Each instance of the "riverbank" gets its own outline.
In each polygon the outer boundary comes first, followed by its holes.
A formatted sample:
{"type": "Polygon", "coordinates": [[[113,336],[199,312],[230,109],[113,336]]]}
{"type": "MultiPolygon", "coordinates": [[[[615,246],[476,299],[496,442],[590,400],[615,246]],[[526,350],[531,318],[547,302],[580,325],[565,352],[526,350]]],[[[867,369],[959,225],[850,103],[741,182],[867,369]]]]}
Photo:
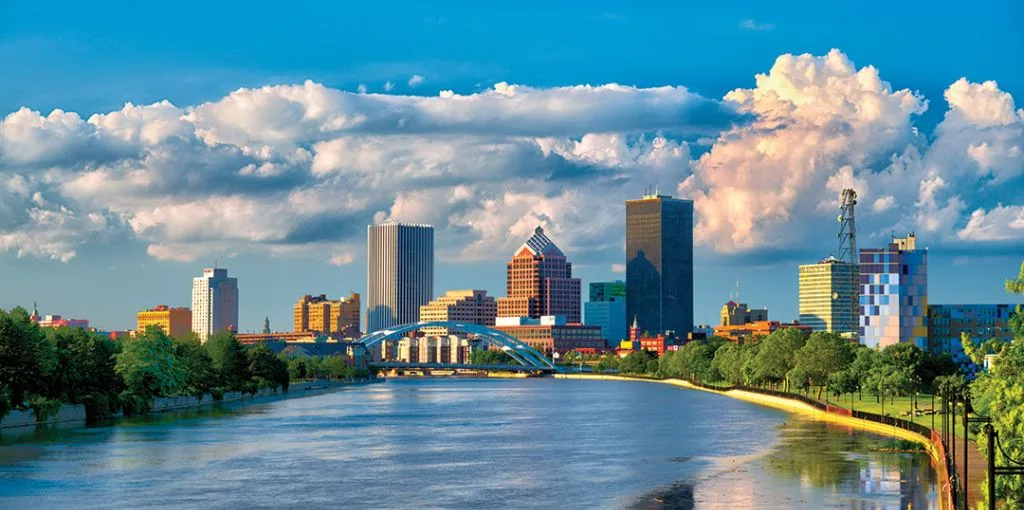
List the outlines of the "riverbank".
{"type": "MultiPolygon", "coordinates": [[[[207,394],[200,398],[190,396],[170,397],[155,398],[152,407],[149,411],[140,415],[157,415],[167,413],[192,410],[226,404],[239,405],[250,405],[292,398],[299,398],[318,395],[353,386],[385,382],[385,378],[376,378],[350,381],[314,381],[293,383],[288,391],[266,390],[253,394],[232,391],[217,401],[207,394]]],[[[26,423],[0,428],[0,437],[6,440],[16,440],[20,437],[34,435],[41,429],[55,428],[62,429],[72,429],[88,427],[85,418],[84,407],[78,405],[83,411],[72,419],[56,420],[51,418],[44,422],[26,423]]],[[[127,418],[119,414],[102,421],[101,424],[108,425],[127,418]]]]}
{"type": "MultiPolygon", "coordinates": [[[[605,380],[660,383],[727,396],[752,403],[774,408],[801,415],[817,420],[855,428],[879,434],[909,440],[922,445],[929,456],[941,480],[950,479],[946,473],[944,455],[930,438],[903,428],[853,417],[830,413],[798,400],[737,389],[725,389],[719,390],[702,387],[680,379],[660,379],[601,374],[553,374],[558,379],[605,380]]],[[[940,508],[951,508],[951,503],[945,490],[939,490],[940,508]]]]}

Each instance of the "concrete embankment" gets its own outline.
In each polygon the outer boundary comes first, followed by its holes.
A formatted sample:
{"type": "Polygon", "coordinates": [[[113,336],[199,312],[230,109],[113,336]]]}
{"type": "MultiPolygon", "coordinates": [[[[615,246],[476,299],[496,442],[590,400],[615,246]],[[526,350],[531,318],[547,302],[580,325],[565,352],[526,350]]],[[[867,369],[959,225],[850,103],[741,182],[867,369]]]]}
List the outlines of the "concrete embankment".
{"type": "MultiPolygon", "coordinates": [[[[567,379],[598,380],[607,380],[660,383],[722,395],[810,417],[817,420],[824,421],[885,435],[913,441],[922,445],[929,455],[942,483],[945,470],[944,456],[930,438],[906,429],[862,419],[829,413],[799,400],[735,389],[716,390],[697,386],[685,380],[677,379],[659,379],[621,376],[601,374],[555,374],[554,378],[567,379]]],[[[941,508],[951,508],[946,491],[940,490],[941,508]]]]}
{"type": "MultiPolygon", "coordinates": [[[[316,395],[355,385],[384,382],[384,378],[352,381],[317,381],[294,383],[287,392],[274,389],[265,389],[253,394],[238,392],[226,392],[218,401],[208,394],[201,397],[187,396],[153,398],[149,413],[159,413],[200,408],[220,403],[258,403],[287,398],[295,398],[316,395]]],[[[33,411],[12,411],[0,421],[0,426],[6,436],[18,435],[26,430],[32,430],[38,426],[59,425],[63,428],[74,428],[86,425],[85,407],[80,405],[63,405],[59,411],[43,420],[38,420],[33,411]]],[[[119,413],[114,419],[121,418],[119,413]]]]}

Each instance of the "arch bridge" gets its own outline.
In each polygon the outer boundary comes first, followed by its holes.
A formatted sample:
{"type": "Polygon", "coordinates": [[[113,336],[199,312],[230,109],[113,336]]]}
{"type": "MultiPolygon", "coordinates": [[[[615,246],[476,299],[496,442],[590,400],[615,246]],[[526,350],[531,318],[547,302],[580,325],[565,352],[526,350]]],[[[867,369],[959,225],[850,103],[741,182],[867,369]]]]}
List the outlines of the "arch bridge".
{"type": "Polygon", "coordinates": [[[540,352],[512,336],[489,327],[476,324],[451,321],[421,321],[421,322],[398,325],[370,333],[362,337],[355,342],[361,344],[367,349],[375,346],[384,341],[397,339],[409,332],[428,327],[443,327],[475,335],[481,340],[488,344],[496,347],[507,354],[520,364],[532,369],[547,371],[558,371],[557,367],[540,352]]]}

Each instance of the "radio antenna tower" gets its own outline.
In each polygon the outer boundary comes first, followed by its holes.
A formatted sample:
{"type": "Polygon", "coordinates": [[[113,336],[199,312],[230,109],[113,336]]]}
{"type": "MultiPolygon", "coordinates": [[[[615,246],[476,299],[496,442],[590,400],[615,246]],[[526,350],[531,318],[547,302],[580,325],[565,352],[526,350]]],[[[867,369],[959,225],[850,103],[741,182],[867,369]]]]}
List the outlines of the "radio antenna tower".
{"type": "Polygon", "coordinates": [[[840,224],[840,228],[838,236],[839,240],[839,260],[853,264],[859,264],[856,242],[855,209],[857,194],[852,188],[844,188],[841,193],[841,212],[838,218],[840,224]]]}

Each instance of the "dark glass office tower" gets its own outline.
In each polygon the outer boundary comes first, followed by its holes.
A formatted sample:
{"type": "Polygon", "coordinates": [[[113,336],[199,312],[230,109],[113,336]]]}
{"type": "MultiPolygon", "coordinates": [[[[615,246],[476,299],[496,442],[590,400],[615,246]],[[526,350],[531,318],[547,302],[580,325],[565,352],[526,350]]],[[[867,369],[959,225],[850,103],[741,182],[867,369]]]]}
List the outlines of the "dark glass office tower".
{"type": "Polygon", "coordinates": [[[647,195],[640,199],[626,201],[627,217],[627,244],[626,248],[627,322],[632,323],[635,317],[641,330],[654,334],[670,330],[685,339],[693,330],[693,202],[660,195],[647,195]]]}

